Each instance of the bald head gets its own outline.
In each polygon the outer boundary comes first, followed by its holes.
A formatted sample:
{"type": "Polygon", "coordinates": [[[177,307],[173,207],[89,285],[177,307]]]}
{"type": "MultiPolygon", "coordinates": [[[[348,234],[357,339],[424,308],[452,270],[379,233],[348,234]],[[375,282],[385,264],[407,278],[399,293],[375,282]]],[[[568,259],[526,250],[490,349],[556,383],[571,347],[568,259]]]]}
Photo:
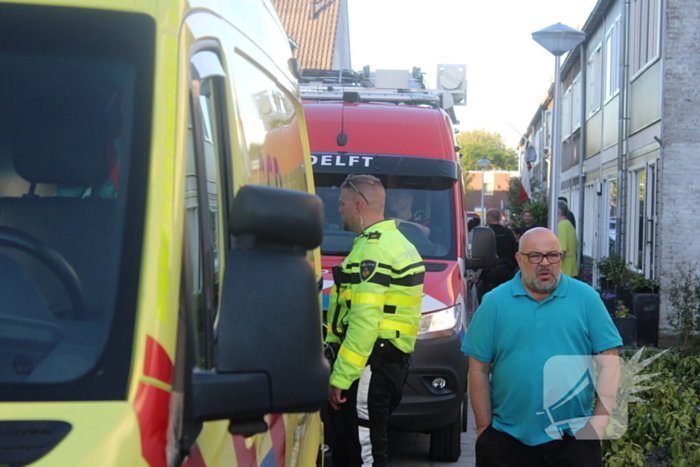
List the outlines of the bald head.
{"type": "Polygon", "coordinates": [[[559,251],[560,249],[558,238],[551,230],[543,227],[539,227],[528,230],[525,234],[522,234],[519,245],[519,251],[527,253],[533,250],[542,252],[555,251],[559,251]]]}
{"type": "Polygon", "coordinates": [[[522,273],[521,280],[524,287],[530,295],[538,301],[542,301],[553,292],[559,282],[561,274],[561,254],[560,245],[556,235],[549,229],[539,227],[527,231],[521,238],[519,250],[516,257],[522,273]]]}
{"type": "Polygon", "coordinates": [[[380,180],[376,177],[366,174],[352,175],[348,176],[341,186],[342,189],[347,189],[351,197],[364,201],[365,207],[364,211],[372,213],[383,213],[385,204],[386,197],[385,190],[380,180]]]}
{"type": "Polygon", "coordinates": [[[365,228],[373,224],[384,220],[385,190],[380,180],[372,175],[349,175],[341,186],[340,205],[339,209],[345,230],[361,233],[365,228]]]}
{"type": "Polygon", "coordinates": [[[500,223],[500,219],[501,215],[499,210],[495,208],[490,208],[486,213],[486,217],[487,223],[492,224],[496,224],[500,223]]]}

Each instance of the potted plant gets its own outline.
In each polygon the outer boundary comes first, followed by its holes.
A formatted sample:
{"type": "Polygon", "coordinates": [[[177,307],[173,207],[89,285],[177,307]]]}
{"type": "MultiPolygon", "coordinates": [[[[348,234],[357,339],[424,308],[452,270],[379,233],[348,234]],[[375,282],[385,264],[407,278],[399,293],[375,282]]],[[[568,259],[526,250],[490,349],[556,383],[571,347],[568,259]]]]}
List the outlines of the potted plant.
{"type": "Polygon", "coordinates": [[[637,346],[637,320],[635,316],[631,314],[629,309],[622,300],[618,300],[616,305],[614,317],[612,317],[613,321],[619,332],[625,346],[637,346]]]}
{"type": "Polygon", "coordinates": [[[644,274],[635,272],[631,274],[628,282],[628,286],[632,293],[633,313],[637,319],[637,333],[638,345],[657,345],[658,339],[658,329],[660,304],[659,283],[653,279],[647,278],[644,274]]]}
{"type": "Polygon", "coordinates": [[[617,300],[623,300],[628,309],[632,307],[632,297],[631,293],[627,287],[628,280],[632,273],[625,260],[619,255],[613,253],[608,256],[595,261],[595,265],[601,276],[601,288],[605,291],[614,291],[617,300]]]}
{"type": "Polygon", "coordinates": [[[616,305],[616,297],[614,292],[608,291],[604,291],[599,294],[603,302],[610,315],[613,316],[615,315],[616,305]]]}

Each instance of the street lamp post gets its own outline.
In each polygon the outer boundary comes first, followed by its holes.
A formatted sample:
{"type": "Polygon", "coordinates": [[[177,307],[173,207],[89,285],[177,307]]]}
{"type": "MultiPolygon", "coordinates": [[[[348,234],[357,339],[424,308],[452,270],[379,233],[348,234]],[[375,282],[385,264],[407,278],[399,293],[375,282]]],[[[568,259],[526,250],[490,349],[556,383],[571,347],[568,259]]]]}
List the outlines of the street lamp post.
{"type": "Polygon", "coordinates": [[[481,202],[481,225],[484,226],[485,224],[485,216],[484,195],[485,187],[484,178],[485,168],[490,165],[491,161],[487,159],[481,159],[476,162],[482,169],[482,179],[481,202]]]}
{"type": "Polygon", "coordinates": [[[560,57],[584,41],[586,36],[583,32],[562,24],[558,23],[532,33],[532,38],[544,48],[555,56],[555,73],[554,88],[552,134],[549,189],[548,198],[548,226],[556,235],[557,229],[559,186],[559,179],[561,168],[560,164],[562,143],[561,138],[561,100],[560,57]]]}

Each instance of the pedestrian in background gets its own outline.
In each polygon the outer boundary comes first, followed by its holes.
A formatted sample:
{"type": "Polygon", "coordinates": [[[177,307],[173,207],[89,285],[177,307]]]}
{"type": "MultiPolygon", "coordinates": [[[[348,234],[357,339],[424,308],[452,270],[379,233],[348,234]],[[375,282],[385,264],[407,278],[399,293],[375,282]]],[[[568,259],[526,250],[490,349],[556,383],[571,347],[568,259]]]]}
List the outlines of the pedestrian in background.
{"type": "Polygon", "coordinates": [[[567,206],[567,210],[566,217],[571,223],[574,228],[576,227],[575,217],[572,211],[568,209],[568,200],[566,197],[560,196],[557,201],[563,201],[567,206]]]}
{"type": "Polygon", "coordinates": [[[511,229],[514,235],[517,244],[518,242],[518,245],[522,234],[522,229],[519,227],[514,227],[511,229]]]}
{"type": "Polygon", "coordinates": [[[535,228],[539,227],[543,227],[542,225],[535,223],[535,219],[533,214],[531,210],[527,209],[523,211],[522,216],[524,224],[521,228],[523,234],[529,230],[535,228]]]}
{"type": "Polygon", "coordinates": [[[578,275],[577,260],[578,242],[575,228],[567,218],[568,208],[567,204],[563,201],[558,201],[558,221],[557,234],[561,249],[564,253],[564,257],[562,261],[561,268],[563,273],[570,277],[575,277],[578,275]]]}
{"type": "Polygon", "coordinates": [[[543,467],[556,466],[579,467],[602,467],[601,439],[616,397],[619,374],[618,346],[623,345],[620,336],[597,292],[586,284],[561,274],[560,270],[562,254],[557,238],[549,229],[537,228],[523,234],[516,257],[521,269],[512,280],[485,296],[470,324],[461,350],[470,356],[469,391],[477,428],[476,467],[543,467]],[[557,420],[549,419],[551,405],[545,404],[549,389],[545,384],[545,365],[557,356],[588,356],[601,366],[594,389],[591,384],[575,393],[576,378],[571,379],[570,400],[557,407],[557,420]],[[552,424],[559,435],[551,435],[552,424]],[[596,389],[599,397],[594,404],[596,389]]]}
{"type": "Polygon", "coordinates": [[[329,386],[330,416],[335,435],[332,452],[333,467],[383,467],[387,465],[387,423],[390,415],[400,402],[410,363],[410,353],[414,350],[421,314],[421,305],[425,267],[417,250],[398,230],[394,221],[384,219],[385,191],[379,179],[370,175],[351,175],[342,183],[339,209],[344,229],[358,234],[351,251],[341,265],[333,268],[334,285],[330,295],[326,341],[337,348],[329,386]]]}
{"type": "Polygon", "coordinates": [[[494,268],[481,270],[477,284],[477,291],[479,303],[484,295],[501,284],[512,279],[518,268],[515,256],[517,249],[517,245],[513,232],[500,224],[500,213],[498,209],[492,208],[487,211],[486,216],[487,226],[494,232],[496,240],[496,250],[498,257],[498,263],[494,268]]]}

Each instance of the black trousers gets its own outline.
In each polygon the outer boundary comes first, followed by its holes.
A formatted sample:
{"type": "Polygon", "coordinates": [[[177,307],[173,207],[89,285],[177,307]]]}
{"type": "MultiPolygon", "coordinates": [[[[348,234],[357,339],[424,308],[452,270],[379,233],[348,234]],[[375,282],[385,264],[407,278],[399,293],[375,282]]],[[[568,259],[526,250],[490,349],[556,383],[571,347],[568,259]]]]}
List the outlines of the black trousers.
{"type": "Polygon", "coordinates": [[[490,426],[482,432],[477,440],[475,448],[476,454],[476,467],[603,467],[601,444],[596,440],[578,440],[566,434],[562,440],[556,440],[537,446],[527,446],[508,434],[499,431],[490,426]]]}
{"type": "Polygon", "coordinates": [[[401,400],[402,389],[406,381],[411,356],[400,351],[387,341],[379,339],[361,375],[343,395],[348,400],[337,410],[329,409],[329,415],[334,434],[334,440],[332,444],[332,453],[333,467],[385,467],[388,461],[387,450],[387,423],[389,417],[401,400]]]}

